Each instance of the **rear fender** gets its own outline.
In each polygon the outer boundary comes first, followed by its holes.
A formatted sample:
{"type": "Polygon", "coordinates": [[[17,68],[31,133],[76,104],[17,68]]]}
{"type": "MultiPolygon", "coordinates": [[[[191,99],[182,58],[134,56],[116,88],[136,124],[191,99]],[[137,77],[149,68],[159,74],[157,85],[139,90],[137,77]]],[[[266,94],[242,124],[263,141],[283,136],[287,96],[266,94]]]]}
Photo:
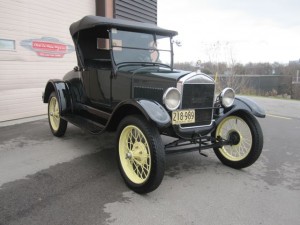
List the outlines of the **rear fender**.
{"type": "Polygon", "coordinates": [[[51,93],[52,93],[54,90],[56,94],[58,99],[59,104],[60,114],[63,115],[71,111],[72,109],[72,104],[71,97],[68,84],[61,80],[49,80],[46,86],[45,91],[43,95],[43,102],[47,104],[51,93]]]}

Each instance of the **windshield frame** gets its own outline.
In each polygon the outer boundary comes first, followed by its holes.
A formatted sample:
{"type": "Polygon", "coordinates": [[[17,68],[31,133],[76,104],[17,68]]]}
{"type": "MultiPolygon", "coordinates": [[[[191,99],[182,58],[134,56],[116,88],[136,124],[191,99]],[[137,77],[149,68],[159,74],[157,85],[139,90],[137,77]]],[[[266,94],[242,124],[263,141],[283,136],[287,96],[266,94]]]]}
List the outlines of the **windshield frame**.
{"type": "Polygon", "coordinates": [[[112,62],[116,68],[123,67],[127,64],[130,65],[140,65],[145,66],[149,65],[154,66],[160,66],[167,67],[173,70],[173,59],[174,55],[173,50],[173,36],[169,35],[165,35],[153,33],[142,32],[119,29],[112,28],[108,30],[109,34],[110,49],[112,62]],[[118,31],[125,32],[129,32],[133,33],[142,34],[152,35],[156,45],[157,41],[157,36],[159,36],[164,38],[168,38],[169,42],[169,49],[161,49],[155,48],[155,51],[154,49],[150,47],[146,48],[134,47],[129,46],[117,45],[113,42],[114,35],[113,35],[116,30],[118,31]],[[116,61],[116,57],[114,54],[116,50],[113,48],[117,48],[120,47],[126,49],[130,49],[135,50],[133,49],[140,50],[154,51],[163,52],[169,52],[170,54],[170,64],[163,63],[159,62],[141,61],[128,61],[118,62],[116,61]]]}

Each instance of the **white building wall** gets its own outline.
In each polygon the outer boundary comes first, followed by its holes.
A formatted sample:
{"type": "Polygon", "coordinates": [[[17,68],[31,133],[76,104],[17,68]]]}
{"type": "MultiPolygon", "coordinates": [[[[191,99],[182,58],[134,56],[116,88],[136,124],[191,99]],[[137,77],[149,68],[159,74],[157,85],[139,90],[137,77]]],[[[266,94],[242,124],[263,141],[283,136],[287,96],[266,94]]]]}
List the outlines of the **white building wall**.
{"type": "Polygon", "coordinates": [[[65,73],[71,70],[76,64],[76,56],[75,51],[71,51],[74,47],[69,31],[70,24],[80,19],[86,15],[95,15],[95,0],[61,0],[57,1],[41,0],[0,0],[0,40],[15,40],[15,50],[2,50],[0,45],[0,122],[10,120],[27,117],[45,114],[47,113],[47,105],[42,103],[42,93],[47,81],[54,78],[61,79],[65,73]],[[62,57],[57,57],[60,53],[62,57]],[[40,53],[34,52],[39,50],[40,53]],[[64,54],[61,52],[69,52],[64,54]],[[48,38],[55,38],[55,40],[48,38]]]}

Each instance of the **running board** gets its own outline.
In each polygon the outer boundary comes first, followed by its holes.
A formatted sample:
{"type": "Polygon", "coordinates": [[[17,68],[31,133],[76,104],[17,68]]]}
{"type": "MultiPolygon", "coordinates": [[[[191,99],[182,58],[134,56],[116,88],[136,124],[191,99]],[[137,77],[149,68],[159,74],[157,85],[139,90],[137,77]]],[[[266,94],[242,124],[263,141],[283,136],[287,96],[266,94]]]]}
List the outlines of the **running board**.
{"type": "Polygon", "coordinates": [[[78,115],[66,115],[62,117],[65,120],[73,124],[78,127],[86,130],[93,134],[100,134],[105,131],[105,126],[102,125],[98,123],[91,120],[90,120],[78,115]]]}

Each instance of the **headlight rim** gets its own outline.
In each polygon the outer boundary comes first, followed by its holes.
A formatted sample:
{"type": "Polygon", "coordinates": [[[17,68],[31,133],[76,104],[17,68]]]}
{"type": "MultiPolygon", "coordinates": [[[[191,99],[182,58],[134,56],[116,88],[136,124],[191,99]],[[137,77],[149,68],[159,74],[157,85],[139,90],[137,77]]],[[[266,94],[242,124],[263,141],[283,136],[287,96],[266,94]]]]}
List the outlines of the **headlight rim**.
{"type": "Polygon", "coordinates": [[[164,92],[163,97],[163,103],[168,110],[170,111],[174,111],[180,107],[182,98],[182,94],[181,93],[178,89],[179,88],[174,87],[170,87],[164,92]],[[168,106],[168,104],[166,102],[167,95],[172,91],[174,90],[177,91],[179,94],[179,100],[177,105],[175,106],[177,107],[172,107],[174,108],[168,106]]]}
{"type": "Polygon", "coordinates": [[[221,104],[224,108],[228,108],[232,106],[234,102],[235,98],[235,92],[233,88],[227,87],[223,89],[219,95],[220,102],[221,104]],[[224,101],[224,97],[225,95],[228,91],[232,91],[233,95],[232,101],[230,105],[228,105],[224,104],[223,99],[224,101]]]}

